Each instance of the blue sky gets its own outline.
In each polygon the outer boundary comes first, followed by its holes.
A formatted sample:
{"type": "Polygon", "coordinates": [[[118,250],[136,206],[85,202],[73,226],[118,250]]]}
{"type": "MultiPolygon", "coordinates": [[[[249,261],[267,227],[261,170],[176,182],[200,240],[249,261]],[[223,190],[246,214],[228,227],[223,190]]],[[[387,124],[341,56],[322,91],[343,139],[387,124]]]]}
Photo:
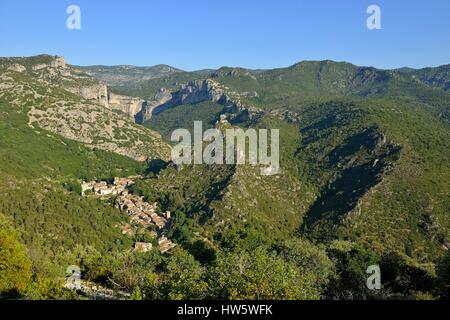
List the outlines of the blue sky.
{"type": "Polygon", "coordinates": [[[218,67],[226,65],[253,68],[268,68],[288,66],[302,60],[318,60],[329,59],[385,68],[433,66],[450,63],[450,0],[280,0],[275,1],[259,0],[193,0],[189,1],[167,0],[113,0],[109,1],[103,0],[43,0],[35,1],[13,0],[0,0],[0,56],[27,56],[42,53],[63,55],[69,63],[83,65],[101,64],[110,65],[120,64],[151,65],[163,63],[187,70],[218,67]],[[382,15],[382,30],[368,30],[366,26],[367,7],[372,4],[380,5],[382,15]],[[67,30],[66,25],[66,9],[71,3],[81,7],[81,30],[67,30]]]}

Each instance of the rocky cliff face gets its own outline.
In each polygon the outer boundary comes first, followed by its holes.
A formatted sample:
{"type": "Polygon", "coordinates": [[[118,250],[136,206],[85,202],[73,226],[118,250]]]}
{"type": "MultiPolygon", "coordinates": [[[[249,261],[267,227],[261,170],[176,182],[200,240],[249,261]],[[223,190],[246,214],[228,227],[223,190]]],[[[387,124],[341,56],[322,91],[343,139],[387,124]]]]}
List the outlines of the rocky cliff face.
{"type": "Polygon", "coordinates": [[[134,119],[137,114],[141,112],[146,105],[146,101],[140,98],[120,95],[110,92],[109,88],[105,84],[93,82],[84,82],[86,83],[76,84],[76,86],[67,86],[65,89],[83,98],[100,104],[106,108],[112,110],[119,111],[134,119]]]}
{"type": "Polygon", "coordinates": [[[137,114],[146,106],[146,101],[140,98],[124,96],[116,94],[110,92],[108,95],[108,99],[107,101],[109,109],[119,111],[124,113],[128,115],[129,117],[134,119],[137,114]]]}
{"type": "Polygon", "coordinates": [[[50,66],[54,68],[65,68],[67,67],[65,61],[64,57],[57,56],[50,62],[50,66]]]}
{"type": "Polygon", "coordinates": [[[240,100],[240,95],[230,90],[226,87],[211,79],[193,81],[181,86],[179,90],[171,93],[167,89],[162,88],[153,101],[149,101],[147,105],[142,111],[139,118],[142,122],[149,119],[154,115],[158,114],[166,110],[180,105],[193,104],[208,101],[216,102],[224,106],[223,114],[228,113],[230,122],[236,122],[245,121],[261,111],[260,109],[243,105],[240,100]]]}
{"type": "Polygon", "coordinates": [[[135,115],[141,111],[145,104],[145,101],[139,98],[129,97],[111,93],[107,85],[100,82],[90,76],[80,69],[66,64],[63,57],[43,55],[28,59],[23,58],[13,59],[3,59],[7,65],[7,70],[19,73],[30,72],[35,73],[41,82],[48,81],[59,81],[63,89],[84,99],[101,105],[108,109],[122,112],[134,119],[135,115]],[[33,59],[31,64],[30,59],[33,59]]]}
{"type": "Polygon", "coordinates": [[[79,86],[71,87],[72,86],[65,87],[66,90],[87,100],[92,100],[99,103],[109,109],[108,98],[108,91],[107,86],[99,83],[90,83],[79,86]]]}
{"type": "Polygon", "coordinates": [[[19,64],[16,63],[9,66],[7,70],[11,71],[15,71],[16,72],[21,73],[26,71],[26,68],[23,66],[19,64]]]}
{"type": "MultiPolygon", "coordinates": [[[[232,122],[237,122],[249,120],[254,115],[262,110],[248,106],[244,106],[241,102],[241,97],[254,97],[258,95],[255,91],[250,92],[236,93],[213,79],[208,79],[191,81],[187,83],[179,85],[178,89],[174,91],[165,88],[161,88],[151,100],[147,101],[140,98],[120,95],[111,92],[107,86],[98,82],[94,83],[86,83],[82,86],[74,87],[76,88],[69,87],[68,90],[86,99],[95,101],[100,104],[111,110],[119,111],[126,114],[137,123],[142,123],[150,119],[154,115],[158,114],[166,110],[180,105],[193,104],[208,101],[216,102],[224,106],[222,114],[227,114],[227,119],[232,122]]],[[[102,81],[105,74],[109,74],[118,68],[124,73],[123,66],[116,67],[78,67],[92,74],[102,81]]],[[[137,72],[139,68],[134,68],[128,67],[130,73],[142,75],[142,70],[137,72]]],[[[173,69],[169,73],[177,72],[173,69]]],[[[108,77],[105,81],[111,81],[108,77]]]]}
{"type": "Polygon", "coordinates": [[[66,65],[63,58],[47,56],[38,56],[29,58],[0,58],[0,96],[14,110],[24,109],[28,116],[28,126],[40,134],[42,129],[52,132],[69,139],[81,142],[90,147],[106,150],[130,157],[139,161],[151,159],[168,159],[170,154],[170,146],[163,142],[159,134],[142,126],[135,124],[133,119],[111,110],[119,110],[132,116],[142,108],[143,100],[119,95],[109,94],[107,87],[78,69],[66,65]]]}

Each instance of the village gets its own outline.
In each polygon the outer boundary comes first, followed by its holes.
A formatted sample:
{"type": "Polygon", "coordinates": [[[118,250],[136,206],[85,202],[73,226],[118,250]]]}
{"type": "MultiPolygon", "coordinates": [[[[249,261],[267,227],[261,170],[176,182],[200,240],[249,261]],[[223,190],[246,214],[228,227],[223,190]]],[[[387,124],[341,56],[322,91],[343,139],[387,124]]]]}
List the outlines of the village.
{"type": "MultiPolygon", "coordinates": [[[[158,244],[158,249],[161,253],[165,253],[177,245],[170,240],[165,235],[171,219],[171,213],[168,211],[158,215],[158,203],[151,204],[145,201],[144,197],[131,194],[127,188],[133,184],[135,180],[141,176],[134,176],[126,178],[114,178],[113,184],[109,185],[106,181],[99,181],[83,182],[81,185],[81,195],[86,196],[91,195],[99,197],[110,196],[117,196],[116,205],[121,211],[127,213],[130,218],[130,224],[135,225],[139,225],[146,229],[155,226],[156,230],[156,237],[158,244]]],[[[134,251],[139,252],[147,252],[153,249],[153,244],[149,242],[136,242],[134,246],[134,251]]],[[[129,224],[128,224],[121,229],[123,234],[133,235],[135,233],[129,224]]]]}

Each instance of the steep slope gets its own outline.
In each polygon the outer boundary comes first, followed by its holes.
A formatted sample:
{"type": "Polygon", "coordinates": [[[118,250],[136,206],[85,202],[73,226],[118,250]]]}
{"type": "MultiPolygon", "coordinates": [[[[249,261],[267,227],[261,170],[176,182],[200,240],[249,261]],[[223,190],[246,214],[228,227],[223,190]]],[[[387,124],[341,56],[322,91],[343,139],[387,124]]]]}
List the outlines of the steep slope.
{"type": "Polygon", "coordinates": [[[365,241],[376,248],[386,250],[394,249],[404,252],[411,246],[415,248],[409,255],[420,261],[426,257],[442,254],[448,244],[448,208],[445,204],[449,186],[445,178],[449,173],[448,163],[442,160],[448,157],[448,128],[425,109],[423,105],[409,101],[378,99],[347,105],[340,103],[332,103],[305,110],[300,115],[300,125],[302,136],[302,142],[297,155],[307,163],[308,180],[319,188],[318,198],[309,209],[303,227],[303,232],[312,233],[317,237],[324,239],[334,234],[338,234],[365,241]],[[429,214],[437,221],[434,225],[434,237],[422,231],[422,227],[429,214]],[[343,224],[344,233],[336,232],[343,224]],[[427,251],[423,251],[425,243],[428,243],[427,251]]]}
{"type": "Polygon", "coordinates": [[[103,88],[102,84],[76,69],[66,66],[63,59],[47,56],[36,57],[0,59],[0,178],[0,212],[12,218],[14,227],[21,232],[21,239],[25,244],[35,272],[44,273],[56,277],[62,277],[68,265],[74,262],[71,255],[84,250],[106,253],[112,250],[129,250],[133,242],[129,236],[122,234],[118,226],[127,221],[125,216],[111,204],[94,198],[80,197],[80,180],[110,180],[117,176],[123,177],[145,173],[147,163],[135,160],[165,159],[170,149],[160,138],[159,134],[139,126],[125,116],[108,109],[95,93],[97,88],[103,88]],[[81,96],[71,92],[83,91],[81,96]]]}
{"type": "Polygon", "coordinates": [[[170,93],[174,97],[181,95],[185,100],[163,105],[155,118],[179,124],[186,118],[183,110],[193,115],[198,99],[221,102],[224,109],[220,112],[211,108],[211,115],[224,114],[237,125],[273,128],[281,128],[282,173],[274,177],[261,177],[255,168],[238,165],[224,190],[221,199],[210,204],[211,216],[207,223],[212,229],[222,226],[240,224],[271,231],[273,237],[282,238],[294,234],[298,229],[302,235],[326,242],[339,238],[347,238],[359,242],[380,253],[396,251],[411,263],[427,267],[449,249],[449,226],[447,197],[450,191],[449,180],[449,124],[450,96],[444,91],[417,81],[400,71],[388,71],[329,61],[300,63],[288,68],[262,71],[254,71],[237,68],[223,68],[213,73],[209,82],[216,84],[208,86],[196,85],[199,81],[191,82],[170,93]],[[236,118],[236,114],[244,105],[247,110],[254,110],[252,120],[236,118]],[[240,108],[227,108],[234,100],[240,108]]]}
{"type": "Polygon", "coordinates": [[[169,141],[173,131],[180,128],[184,128],[193,132],[193,127],[194,121],[202,121],[204,130],[213,127],[218,119],[218,115],[223,110],[223,106],[214,102],[207,101],[191,104],[177,106],[156,114],[144,122],[145,126],[153,130],[160,132],[165,139],[169,141]]]}
{"type": "Polygon", "coordinates": [[[410,71],[406,73],[413,77],[416,80],[429,86],[434,87],[440,88],[446,91],[450,90],[450,65],[444,65],[439,67],[431,68],[426,68],[415,70],[410,71]]]}
{"type": "MultiPolygon", "coordinates": [[[[432,111],[445,121],[449,122],[448,107],[448,93],[435,89],[423,81],[419,81],[414,73],[419,71],[405,72],[401,70],[381,70],[370,67],[360,67],[344,62],[327,61],[307,61],[296,64],[291,67],[271,70],[253,70],[224,67],[209,74],[202,72],[178,73],[163,79],[154,79],[141,83],[134,87],[113,88],[119,92],[135,95],[147,99],[147,105],[137,117],[140,122],[144,122],[162,110],[179,105],[208,101],[219,102],[224,106],[223,114],[228,112],[225,108],[232,109],[236,117],[236,111],[249,110],[238,116],[239,120],[247,119],[263,110],[270,111],[280,109],[290,110],[313,103],[344,97],[362,99],[373,96],[384,97],[400,97],[409,96],[422,102],[439,106],[432,111]]],[[[441,75],[441,80],[445,82],[445,66],[426,71],[430,74],[436,73],[441,75]]]]}
{"type": "Polygon", "coordinates": [[[122,213],[117,209],[96,199],[87,199],[79,195],[80,181],[84,179],[111,179],[116,176],[127,176],[145,172],[145,165],[130,158],[102,150],[89,148],[82,144],[41,128],[33,129],[29,127],[27,113],[29,106],[26,102],[17,106],[10,103],[3,95],[0,99],[0,173],[0,211],[12,219],[14,228],[20,231],[21,239],[25,244],[35,272],[42,272],[57,277],[63,276],[69,262],[64,258],[77,248],[90,247],[104,253],[111,249],[125,250],[131,248],[131,240],[114,227],[125,220],[122,213]]]}
{"type": "MultiPolygon", "coordinates": [[[[154,135],[148,146],[162,145],[169,149],[152,131],[136,125],[121,112],[111,110],[111,92],[96,80],[54,58],[43,56],[30,59],[1,59],[0,116],[1,175],[4,182],[0,188],[0,211],[14,218],[16,228],[24,228],[23,239],[32,253],[33,263],[46,270],[61,268],[60,263],[50,269],[48,260],[71,261],[79,245],[91,245],[101,252],[129,249],[131,240],[118,232],[116,226],[122,222],[120,213],[107,202],[79,197],[76,191],[80,179],[108,179],[146,171],[146,177],[137,181],[130,191],[143,196],[150,202],[156,201],[173,215],[166,234],[208,268],[217,256],[244,242],[253,250],[265,246],[278,252],[285,240],[310,239],[337,261],[343,259],[340,274],[355,272],[365,275],[368,263],[389,263],[394,252],[393,273],[416,280],[417,273],[430,280],[441,257],[448,254],[450,222],[449,216],[450,172],[450,96],[440,85],[428,84],[411,77],[412,70],[387,71],[328,61],[299,63],[288,68],[256,71],[239,68],[222,68],[213,72],[178,73],[121,87],[128,93],[149,100],[140,114],[147,112],[152,117],[143,124],[159,131],[167,138],[172,130],[181,127],[189,128],[195,120],[204,120],[204,126],[213,127],[220,118],[243,128],[280,128],[280,172],[272,176],[262,176],[258,166],[242,165],[192,165],[176,166],[169,162],[155,161],[147,168],[132,159],[164,159],[164,154],[146,153],[145,136],[154,135]]],[[[152,260],[150,270],[160,269],[152,260]]],[[[407,288],[431,288],[427,285],[407,288]]]]}
{"type": "Polygon", "coordinates": [[[421,85],[398,71],[382,70],[370,67],[360,67],[344,62],[326,61],[304,61],[289,67],[258,72],[217,72],[215,80],[227,86],[237,92],[256,92],[242,101],[261,107],[267,107],[279,102],[284,104],[297,103],[308,103],[327,100],[342,96],[353,97],[365,97],[375,95],[384,95],[389,94],[399,87],[413,91],[421,85]]]}
{"type": "Polygon", "coordinates": [[[159,134],[136,125],[133,121],[109,109],[106,87],[88,76],[66,65],[63,60],[47,56],[40,56],[32,58],[1,59],[2,82],[0,89],[0,97],[13,108],[20,108],[26,106],[29,126],[37,130],[41,128],[58,134],[67,138],[82,142],[89,146],[115,152],[142,161],[147,159],[168,158],[169,147],[162,142],[159,134]]]}
{"type": "Polygon", "coordinates": [[[112,87],[113,91],[122,94],[132,96],[136,96],[141,97],[149,101],[155,100],[155,97],[159,92],[161,88],[164,88],[170,92],[175,91],[179,89],[180,84],[184,84],[193,81],[208,78],[210,74],[208,70],[204,71],[194,72],[177,72],[167,76],[168,77],[160,77],[140,82],[121,85],[117,85],[112,87]]]}

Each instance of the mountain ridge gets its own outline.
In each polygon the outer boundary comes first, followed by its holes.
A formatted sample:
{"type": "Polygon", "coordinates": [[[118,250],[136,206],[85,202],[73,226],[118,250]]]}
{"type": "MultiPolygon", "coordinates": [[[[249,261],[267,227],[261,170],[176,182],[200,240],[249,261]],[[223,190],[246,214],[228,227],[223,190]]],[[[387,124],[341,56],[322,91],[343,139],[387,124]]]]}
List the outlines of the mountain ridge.
{"type": "MultiPolygon", "coordinates": [[[[208,283],[211,297],[229,297],[225,292],[214,291],[217,271],[226,279],[243,255],[263,266],[277,258],[277,265],[290,266],[300,274],[290,273],[296,281],[307,275],[312,296],[330,298],[347,291],[356,297],[421,297],[423,292],[434,297],[441,294],[441,265],[450,248],[448,212],[450,140],[450,94],[445,90],[446,68],[421,71],[420,80],[407,72],[382,70],[329,61],[302,62],[287,68],[257,71],[226,67],[210,72],[178,72],[125,86],[111,87],[65,62],[62,57],[38,56],[28,58],[0,59],[0,137],[1,157],[0,211],[14,220],[14,226],[25,230],[22,237],[34,267],[52,277],[62,277],[67,264],[79,263],[87,279],[114,288],[118,284],[130,293],[143,287],[145,294],[171,297],[166,291],[171,278],[178,279],[180,261],[189,265],[185,279],[195,275],[195,282],[208,283]],[[272,176],[261,176],[258,165],[174,165],[169,158],[170,146],[161,137],[169,138],[172,131],[201,119],[208,128],[280,129],[280,171],[272,176]],[[114,207],[114,198],[80,197],[81,181],[106,181],[130,175],[138,176],[127,192],[149,203],[157,202],[170,221],[164,231],[178,246],[165,256],[151,250],[144,254],[129,251],[134,241],[150,242],[151,229],[138,230],[132,239],[119,228],[131,222],[114,207]],[[367,265],[380,264],[386,281],[384,290],[375,294],[364,287],[367,265]],[[151,112],[151,117],[139,125],[131,114],[138,110],[151,112]],[[155,280],[156,289],[136,275],[155,280]]],[[[185,296],[191,299],[209,296],[201,290],[185,296]]],[[[282,269],[277,275],[286,276],[282,269]]],[[[290,287],[298,287],[295,280],[290,287]]]]}

